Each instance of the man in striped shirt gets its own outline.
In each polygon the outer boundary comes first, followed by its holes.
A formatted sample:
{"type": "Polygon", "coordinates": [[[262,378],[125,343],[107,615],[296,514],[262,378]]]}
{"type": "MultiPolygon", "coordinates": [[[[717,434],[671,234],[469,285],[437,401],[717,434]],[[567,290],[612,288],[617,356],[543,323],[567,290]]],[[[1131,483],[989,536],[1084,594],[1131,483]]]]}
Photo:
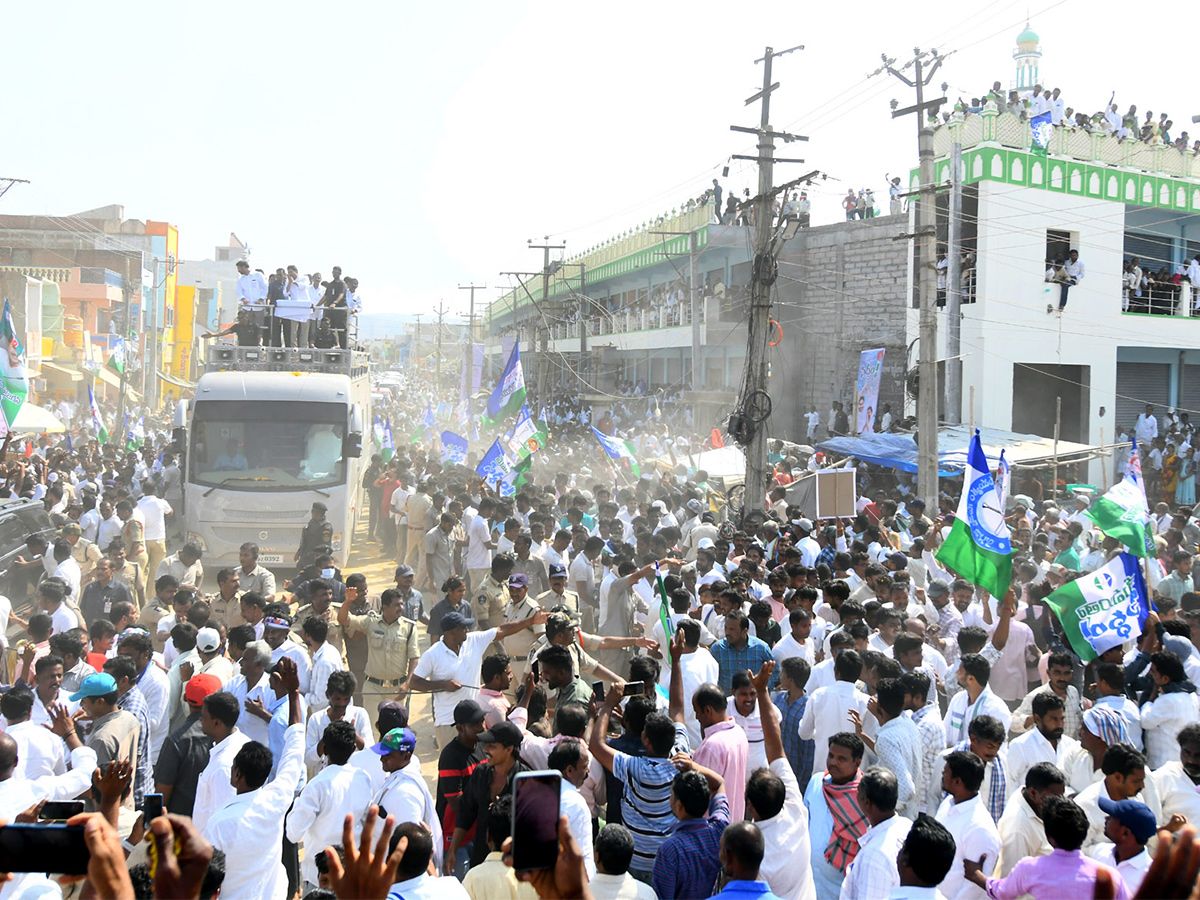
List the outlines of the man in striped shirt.
{"type": "Polygon", "coordinates": [[[683,638],[677,634],[670,648],[671,668],[670,717],[657,712],[648,714],[641,734],[648,756],[637,757],[615,750],[605,742],[611,714],[623,697],[622,687],[616,684],[610,688],[592,729],[589,750],[599,763],[623,784],[622,808],[624,823],[634,837],[634,854],[629,871],[640,880],[650,883],[657,850],[678,822],[671,810],[671,789],[677,770],[671,760],[676,754],[690,751],[684,716],[680,662],[683,651],[683,638]]]}

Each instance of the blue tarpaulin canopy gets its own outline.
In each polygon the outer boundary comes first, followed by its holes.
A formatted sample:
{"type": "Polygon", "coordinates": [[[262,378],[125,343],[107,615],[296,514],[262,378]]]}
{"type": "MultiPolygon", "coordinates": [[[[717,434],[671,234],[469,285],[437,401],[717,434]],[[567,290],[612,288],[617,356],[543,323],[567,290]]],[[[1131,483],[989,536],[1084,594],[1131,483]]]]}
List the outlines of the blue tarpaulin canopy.
{"type": "MultiPolygon", "coordinates": [[[[911,473],[917,473],[918,445],[911,434],[886,433],[831,438],[817,444],[817,448],[827,454],[850,457],[866,462],[911,473]]],[[[1055,458],[1054,440],[1040,436],[980,428],[981,442],[990,466],[994,469],[999,465],[1000,450],[1004,450],[1007,461],[1013,466],[1034,466],[1049,462],[1055,458]]],[[[961,473],[965,466],[971,432],[969,426],[951,426],[940,429],[938,441],[939,477],[952,477],[961,473]]],[[[1059,440],[1057,455],[1059,463],[1077,462],[1092,458],[1101,452],[1101,448],[1059,440]]]]}

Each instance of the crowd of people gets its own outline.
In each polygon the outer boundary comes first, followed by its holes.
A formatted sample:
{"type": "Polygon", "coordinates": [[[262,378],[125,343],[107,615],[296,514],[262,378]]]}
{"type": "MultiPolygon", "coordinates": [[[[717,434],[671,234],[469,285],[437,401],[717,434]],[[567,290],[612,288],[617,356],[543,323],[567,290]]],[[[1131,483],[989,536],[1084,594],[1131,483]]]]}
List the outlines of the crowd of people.
{"type": "Polygon", "coordinates": [[[1056,127],[1114,136],[1121,140],[1138,141],[1151,146],[1172,146],[1182,152],[1200,153],[1200,140],[1192,141],[1187,131],[1181,131],[1172,138],[1174,124],[1167,113],[1156,115],[1149,109],[1139,116],[1137,105],[1130,105],[1123,115],[1113,97],[1102,108],[1090,114],[1067,106],[1059,88],[1048,90],[1038,83],[1028,94],[1017,90],[1004,91],[997,80],[982,96],[972,98],[969,103],[960,97],[953,110],[942,113],[943,121],[950,121],[955,115],[966,116],[979,114],[989,107],[1027,121],[1049,113],[1051,123],[1056,127]]]}
{"type": "MultiPolygon", "coordinates": [[[[1168,895],[1164,884],[1188,881],[1186,860],[1200,814],[1200,601],[1190,571],[1200,540],[1195,503],[1164,502],[1158,559],[1148,561],[1155,606],[1145,625],[1086,661],[1077,656],[1046,596],[1107,562],[1120,547],[1091,524],[1086,495],[1068,504],[1014,493],[1005,514],[1015,554],[1011,590],[995,598],[935,560],[953,521],[952,501],[936,512],[908,494],[863,481],[855,518],[813,522],[788,501],[788,485],[804,469],[794,444],[772,444],[773,486],[752,517],[735,522],[710,477],[677,451],[703,440],[648,423],[650,399],[634,389],[626,404],[599,411],[597,423],[673,460],[659,472],[613,469],[593,436],[558,436],[508,497],[479,480],[473,461],[444,460],[432,437],[418,432],[389,459],[374,454],[360,485],[370,516],[359,559],[383,560],[391,583],[369,585],[364,567],[334,556],[324,502],[314,502],[287,573],[264,567],[249,533],[237,566],[213,568],[180,526],[181,473],[163,435],[135,452],[80,439],[72,450],[47,438],[7,471],[6,493],[43,501],[56,533],[30,537],[3,605],[12,642],[0,705],[0,820],[36,821],[41,801],[85,798],[92,895],[110,897],[348,898],[555,897],[971,898],[1168,895]],[[520,876],[510,865],[516,776],[545,769],[561,775],[558,863],[520,876]],[[161,794],[165,815],[144,822],[145,797],[161,794]]],[[[395,431],[437,402],[436,390],[417,379],[381,412],[395,431]]],[[[1185,414],[1160,422],[1149,408],[1134,430],[1182,443],[1194,434],[1185,414]]],[[[41,874],[21,873],[0,889],[0,899],[59,890],[41,874]]],[[[825,430],[849,429],[846,412],[834,406],[825,430]]],[[[894,427],[885,405],[874,427],[894,427]]],[[[571,403],[554,397],[555,417],[571,403]]]]}

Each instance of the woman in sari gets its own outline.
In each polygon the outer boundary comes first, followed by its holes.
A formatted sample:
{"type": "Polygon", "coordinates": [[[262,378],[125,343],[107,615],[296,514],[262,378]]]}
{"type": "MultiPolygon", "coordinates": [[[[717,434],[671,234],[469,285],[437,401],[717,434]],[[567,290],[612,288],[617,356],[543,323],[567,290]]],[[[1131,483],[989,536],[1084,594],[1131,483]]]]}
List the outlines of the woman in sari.
{"type": "Polygon", "coordinates": [[[1173,443],[1167,443],[1163,459],[1161,481],[1161,498],[1163,502],[1170,503],[1174,501],[1176,489],[1178,485],[1182,462],[1173,443]]]}
{"type": "Polygon", "coordinates": [[[1195,452],[1194,448],[1189,446],[1181,463],[1180,474],[1175,496],[1176,505],[1191,507],[1195,505],[1196,500],[1195,485],[1196,465],[1195,452]]]}

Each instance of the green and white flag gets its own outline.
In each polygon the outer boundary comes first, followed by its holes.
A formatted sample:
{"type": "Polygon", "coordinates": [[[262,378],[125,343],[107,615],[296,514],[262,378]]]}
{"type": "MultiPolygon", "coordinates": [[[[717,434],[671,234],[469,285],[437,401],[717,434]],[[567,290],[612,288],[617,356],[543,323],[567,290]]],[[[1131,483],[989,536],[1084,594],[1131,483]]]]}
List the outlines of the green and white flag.
{"type": "Polygon", "coordinates": [[[123,338],[116,336],[113,341],[112,352],[105,366],[118,374],[123,374],[125,370],[126,347],[123,338]]]}
{"type": "Polygon", "coordinates": [[[1135,439],[1132,444],[1125,477],[1092,505],[1085,515],[1106,535],[1119,541],[1126,546],[1133,555],[1139,558],[1156,557],[1157,552],[1149,519],[1148,505],[1141,477],[1141,464],[1135,439]]]}
{"type": "Polygon", "coordinates": [[[640,477],[640,467],[634,455],[634,446],[632,442],[607,435],[591,426],[592,431],[609,458],[615,461],[625,460],[628,464],[631,472],[635,478],[640,477]]]}
{"type": "Polygon", "coordinates": [[[1085,664],[1108,650],[1141,633],[1149,613],[1149,602],[1139,560],[1129,553],[1122,552],[1105,566],[1068,583],[1049,595],[1045,602],[1055,611],[1072,648],[1085,664]]]}
{"type": "Polygon", "coordinates": [[[656,585],[660,597],[659,620],[664,633],[665,646],[664,650],[667,666],[671,666],[671,653],[670,646],[674,635],[671,625],[669,603],[665,585],[657,562],[655,563],[656,585]]]}
{"type": "Polygon", "coordinates": [[[937,561],[954,570],[961,577],[985,589],[998,600],[1004,597],[1011,583],[1012,555],[1010,536],[1003,515],[1000,499],[976,430],[969,447],[962,494],[950,533],[935,555],[937,561]]]}
{"type": "Polygon", "coordinates": [[[29,379],[25,356],[25,348],[17,335],[9,301],[6,299],[4,305],[3,320],[0,324],[1,336],[5,344],[6,354],[0,361],[0,410],[2,414],[4,429],[0,434],[7,434],[12,428],[18,413],[26,400],[29,387],[29,379]]]}
{"type": "Polygon", "coordinates": [[[95,432],[97,441],[104,446],[109,440],[110,434],[104,423],[94,396],[93,388],[89,385],[89,397],[93,428],[95,432]]]}
{"type": "Polygon", "coordinates": [[[544,446],[548,437],[542,424],[532,418],[527,407],[522,406],[517,422],[513,430],[510,440],[510,447],[516,454],[518,458],[528,457],[539,450],[544,446]]]}

